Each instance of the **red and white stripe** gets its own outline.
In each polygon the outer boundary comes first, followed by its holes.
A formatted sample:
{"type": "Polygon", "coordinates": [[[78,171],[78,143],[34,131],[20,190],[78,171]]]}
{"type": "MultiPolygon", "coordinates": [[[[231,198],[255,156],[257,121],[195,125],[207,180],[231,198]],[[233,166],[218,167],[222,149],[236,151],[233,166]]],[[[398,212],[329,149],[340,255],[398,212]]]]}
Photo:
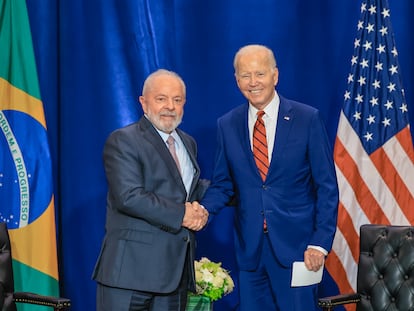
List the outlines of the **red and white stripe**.
{"type": "Polygon", "coordinates": [[[338,213],[338,219],[337,230],[332,250],[327,259],[326,266],[329,272],[338,286],[341,294],[356,291],[357,266],[359,254],[359,229],[361,225],[370,223],[391,225],[414,225],[414,150],[409,125],[390,139],[380,148],[370,155],[367,154],[360,141],[359,137],[350,124],[346,116],[341,112],[334,150],[334,154],[340,198],[338,213]]]}

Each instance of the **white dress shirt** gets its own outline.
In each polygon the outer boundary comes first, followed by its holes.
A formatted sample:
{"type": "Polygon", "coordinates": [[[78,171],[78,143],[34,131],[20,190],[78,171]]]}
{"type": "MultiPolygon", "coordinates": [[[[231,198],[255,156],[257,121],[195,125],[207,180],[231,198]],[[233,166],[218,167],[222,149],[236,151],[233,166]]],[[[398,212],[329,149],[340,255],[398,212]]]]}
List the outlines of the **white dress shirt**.
{"type": "Polygon", "coordinates": [[[180,164],[182,178],[187,194],[189,193],[194,176],[194,172],[195,168],[181,139],[175,130],[170,134],[168,134],[157,129],[156,129],[167,146],[168,148],[167,140],[170,135],[174,137],[175,143],[175,147],[178,160],[180,164]]]}
{"type": "MultiPolygon", "coordinates": [[[[273,149],[274,147],[274,142],[276,133],[277,119],[279,109],[280,99],[278,95],[275,90],[275,95],[271,102],[266,106],[264,110],[265,114],[264,113],[263,119],[265,124],[266,132],[266,136],[268,149],[268,153],[269,165],[271,162],[273,149]]],[[[254,106],[249,103],[248,121],[250,140],[252,151],[253,149],[253,131],[255,123],[257,119],[257,114],[258,110],[254,106]]]]}

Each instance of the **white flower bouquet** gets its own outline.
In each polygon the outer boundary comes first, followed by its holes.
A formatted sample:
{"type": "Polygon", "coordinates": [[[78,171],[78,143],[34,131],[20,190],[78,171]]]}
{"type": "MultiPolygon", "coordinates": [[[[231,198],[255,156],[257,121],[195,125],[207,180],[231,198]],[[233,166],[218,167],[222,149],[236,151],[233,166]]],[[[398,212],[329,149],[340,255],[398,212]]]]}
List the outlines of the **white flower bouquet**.
{"type": "Polygon", "coordinates": [[[194,263],[195,267],[196,287],[196,294],[204,296],[209,298],[212,302],[217,300],[221,298],[225,295],[233,291],[234,287],[234,283],[228,271],[221,267],[221,262],[217,263],[210,261],[207,257],[202,257],[198,262],[197,259],[194,263]]]}

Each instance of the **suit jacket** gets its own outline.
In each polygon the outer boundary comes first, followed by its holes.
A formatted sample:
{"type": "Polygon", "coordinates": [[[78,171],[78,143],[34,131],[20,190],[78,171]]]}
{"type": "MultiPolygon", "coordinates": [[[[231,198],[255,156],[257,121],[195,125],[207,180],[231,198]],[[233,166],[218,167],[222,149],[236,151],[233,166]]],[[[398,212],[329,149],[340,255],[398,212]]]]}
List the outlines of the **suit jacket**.
{"type": "Polygon", "coordinates": [[[194,139],[177,128],[178,134],[182,140],[194,166],[194,177],[188,198],[180,173],[165,143],[152,125],[146,118],[142,117],[138,122],[115,131],[108,138],[104,148],[103,158],[108,185],[106,231],[102,247],[93,274],[93,279],[107,286],[160,293],[168,293],[174,291],[179,284],[187,256],[190,275],[189,290],[194,291],[195,286],[193,262],[194,258],[195,238],[193,232],[181,226],[185,210],[184,203],[187,201],[200,200],[205,189],[204,181],[199,179],[200,170],[196,160],[197,148],[194,139]]]}
{"type": "Polygon", "coordinates": [[[234,109],[218,119],[217,150],[212,181],[202,202],[212,216],[218,213],[234,195],[236,200],[234,224],[236,257],[240,270],[251,270],[257,267],[263,239],[263,218],[266,217],[270,241],[281,264],[290,268],[294,260],[303,260],[303,254],[308,244],[320,246],[329,251],[331,248],[336,228],[338,197],[338,190],[331,148],[326,131],[318,111],[312,107],[280,97],[280,102],[275,141],[271,162],[266,180],[263,182],[256,166],[250,144],[248,124],[248,105],[244,104],[234,109]]]}

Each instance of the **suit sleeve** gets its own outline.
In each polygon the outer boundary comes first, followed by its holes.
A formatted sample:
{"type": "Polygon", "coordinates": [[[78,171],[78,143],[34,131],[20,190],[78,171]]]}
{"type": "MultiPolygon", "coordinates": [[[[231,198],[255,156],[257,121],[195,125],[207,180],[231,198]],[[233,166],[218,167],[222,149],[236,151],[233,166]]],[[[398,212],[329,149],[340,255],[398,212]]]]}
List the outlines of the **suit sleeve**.
{"type": "Polygon", "coordinates": [[[313,183],[316,194],[316,214],[315,229],[309,244],[320,246],[329,251],[331,249],[336,229],[337,220],[338,196],[338,189],[335,168],[333,158],[333,154],[324,124],[318,112],[316,112],[312,120],[312,124],[310,128],[309,147],[309,158],[313,183]]]}
{"type": "Polygon", "coordinates": [[[218,127],[217,136],[217,144],[215,158],[212,181],[202,201],[202,203],[212,216],[220,212],[222,208],[226,207],[233,198],[234,194],[233,185],[228,164],[223,136],[223,130],[220,124],[220,120],[219,118],[217,129],[218,127]]]}
{"type": "Polygon", "coordinates": [[[108,138],[104,148],[104,163],[109,189],[109,196],[108,200],[112,203],[112,208],[116,208],[122,213],[132,217],[143,219],[155,226],[167,231],[174,232],[180,230],[185,211],[184,202],[181,198],[183,195],[177,189],[172,186],[174,183],[166,177],[167,172],[163,170],[162,165],[152,165],[151,161],[157,157],[153,149],[145,151],[150,154],[146,157],[141,149],[145,148],[141,145],[138,147],[137,137],[135,132],[131,133],[122,131],[117,131],[108,138]]]}

